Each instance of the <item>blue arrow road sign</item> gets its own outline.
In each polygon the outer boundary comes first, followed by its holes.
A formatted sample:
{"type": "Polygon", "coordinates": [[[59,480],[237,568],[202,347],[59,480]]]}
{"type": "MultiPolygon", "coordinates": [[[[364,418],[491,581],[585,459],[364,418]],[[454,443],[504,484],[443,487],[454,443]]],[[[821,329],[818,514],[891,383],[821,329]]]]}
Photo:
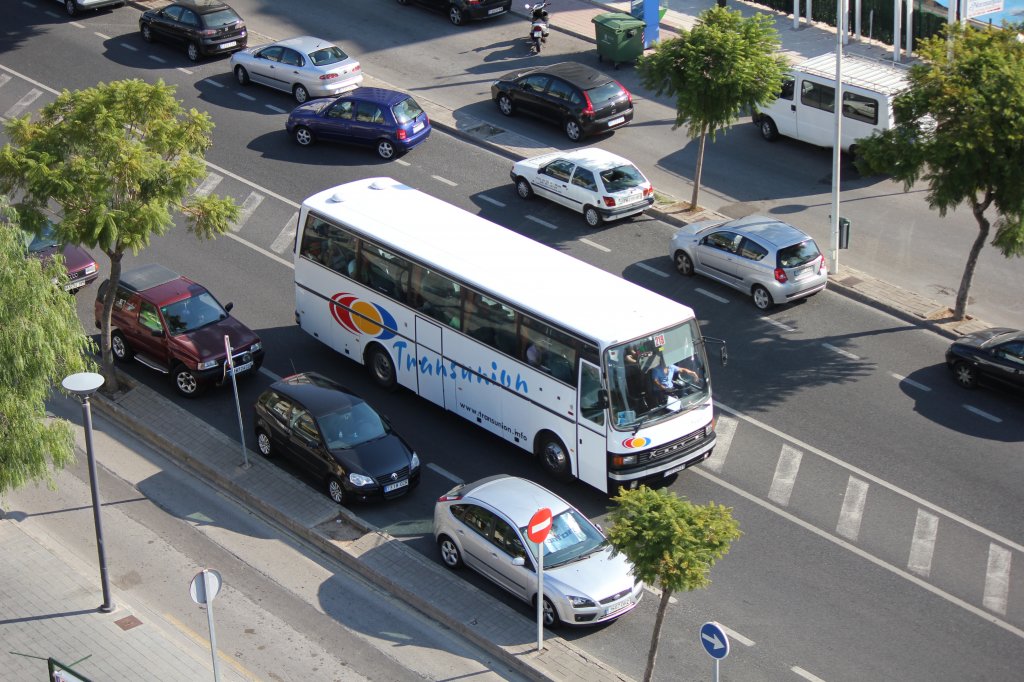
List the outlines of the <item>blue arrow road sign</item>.
{"type": "Polygon", "coordinates": [[[701,627],[700,634],[701,643],[709,655],[715,659],[723,659],[729,654],[729,642],[723,627],[714,622],[707,622],[701,627]]]}

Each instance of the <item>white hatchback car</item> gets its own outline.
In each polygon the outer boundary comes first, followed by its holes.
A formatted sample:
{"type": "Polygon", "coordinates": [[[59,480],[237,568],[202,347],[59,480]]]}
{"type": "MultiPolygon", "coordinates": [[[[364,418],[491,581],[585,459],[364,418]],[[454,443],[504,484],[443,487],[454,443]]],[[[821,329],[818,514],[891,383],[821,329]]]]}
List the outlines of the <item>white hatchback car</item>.
{"type": "Polygon", "coordinates": [[[587,148],[573,151],[549,153],[517,162],[509,173],[520,198],[527,199],[536,194],[582,213],[588,226],[596,227],[604,221],[640,214],[654,203],[654,190],[650,182],[636,166],[626,159],[599,148],[587,148]]]}
{"type": "Polygon", "coordinates": [[[504,475],[498,475],[467,484],[459,484],[435,503],[433,530],[444,564],[452,570],[465,564],[524,601],[536,605],[537,585],[537,545],[526,539],[526,527],[532,515],[545,506],[552,512],[552,527],[543,546],[544,595],[543,610],[545,625],[591,625],[615,619],[634,609],[643,596],[644,583],[633,575],[632,564],[621,554],[615,554],[602,531],[571,505],[550,491],[528,480],[504,475]]]}
{"type": "Polygon", "coordinates": [[[236,79],[242,86],[254,81],[279,90],[292,93],[297,102],[303,103],[312,98],[321,98],[340,94],[358,87],[363,80],[360,63],[341,49],[328,41],[310,36],[301,36],[238,51],[231,56],[230,64],[236,79]]]}

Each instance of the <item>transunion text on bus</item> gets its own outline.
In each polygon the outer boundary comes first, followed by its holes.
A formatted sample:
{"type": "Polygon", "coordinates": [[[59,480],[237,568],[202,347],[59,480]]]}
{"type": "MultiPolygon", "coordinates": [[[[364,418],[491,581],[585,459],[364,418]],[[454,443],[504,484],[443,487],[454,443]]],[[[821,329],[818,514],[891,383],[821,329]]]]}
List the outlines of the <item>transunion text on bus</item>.
{"type": "Polygon", "coordinates": [[[453,360],[447,362],[439,357],[434,363],[425,357],[418,358],[413,354],[405,352],[408,347],[408,342],[401,340],[392,343],[397,355],[397,366],[412,370],[417,369],[422,375],[435,375],[446,378],[467,380],[472,382],[475,377],[477,383],[495,383],[525,395],[529,393],[528,382],[516,371],[514,378],[512,372],[499,367],[497,361],[492,361],[489,375],[482,367],[478,367],[476,371],[460,366],[453,360]]]}

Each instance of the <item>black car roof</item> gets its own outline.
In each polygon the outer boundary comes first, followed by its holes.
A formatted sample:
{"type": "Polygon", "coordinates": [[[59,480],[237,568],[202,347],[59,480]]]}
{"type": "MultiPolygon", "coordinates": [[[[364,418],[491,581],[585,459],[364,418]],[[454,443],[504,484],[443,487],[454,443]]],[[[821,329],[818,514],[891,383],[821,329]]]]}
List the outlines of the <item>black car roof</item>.
{"type": "Polygon", "coordinates": [[[271,384],[271,389],[302,404],[316,418],[364,401],[341,384],[329,378],[314,372],[295,374],[271,384]]]}
{"type": "Polygon", "coordinates": [[[231,9],[230,6],[219,0],[178,0],[178,2],[173,3],[193,10],[199,14],[207,14],[226,9],[231,9]]]}
{"type": "Polygon", "coordinates": [[[563,62],[514,74],[515,78],[535,74],[552,75],[563,79],[581,90],[588,90],[613,81],[611,77],[587,65],[576,62],[563,62]]]}
{"type": "Polygon", "coordinates": [[[120,286],[130,291],[139,292],[174,281],[180,278],[179,274],[159,264],[148,264],[122,273],[120,280],[120,286]]]}

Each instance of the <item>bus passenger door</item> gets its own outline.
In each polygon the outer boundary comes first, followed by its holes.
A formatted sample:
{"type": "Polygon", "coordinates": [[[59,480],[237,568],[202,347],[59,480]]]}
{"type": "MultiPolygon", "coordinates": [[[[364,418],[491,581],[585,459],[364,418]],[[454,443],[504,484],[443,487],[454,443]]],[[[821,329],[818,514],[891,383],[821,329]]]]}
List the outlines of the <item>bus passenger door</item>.
{"type": "Polygon", "coordinates": [[[417,390],[419,395],[442,407],[445,405],[444,394],[444,370],[441,352],[442,327],[418,315],[415,318],[416,344],[416,350],[418,358],[418,368],[417,373],[418,381],[417,390]]]}
{"type": "Polygon", "coordinates": [[[602,386],[600,370],[597,366],[581,359],[577,398],[577,448],[578,478],[584,482],[603,490],[607,490],[607,407],[601,404],[600,398],[602,386]]]}

